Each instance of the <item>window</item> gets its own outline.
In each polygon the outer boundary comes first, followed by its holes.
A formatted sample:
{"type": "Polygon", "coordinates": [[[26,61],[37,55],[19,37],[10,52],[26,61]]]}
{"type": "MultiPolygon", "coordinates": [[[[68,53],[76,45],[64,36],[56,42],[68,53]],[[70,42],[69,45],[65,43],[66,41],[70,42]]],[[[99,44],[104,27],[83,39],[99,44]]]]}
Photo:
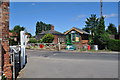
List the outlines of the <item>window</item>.
{"type": "Polygon", "coordinates": [[[76,42],[79,42],[80,40],[80,34],[78,32],[76,35],[76,42]]]}
{"type": "Polygon", "coordinates": [[[75,33],[72,33],[71,36],[73,42],[75,42],[75,33]]]}
{"type": "Polygon", "coordinates": [[[60,42],[64,42],[64,38],[58,38],[59,43],[60,42]]]}

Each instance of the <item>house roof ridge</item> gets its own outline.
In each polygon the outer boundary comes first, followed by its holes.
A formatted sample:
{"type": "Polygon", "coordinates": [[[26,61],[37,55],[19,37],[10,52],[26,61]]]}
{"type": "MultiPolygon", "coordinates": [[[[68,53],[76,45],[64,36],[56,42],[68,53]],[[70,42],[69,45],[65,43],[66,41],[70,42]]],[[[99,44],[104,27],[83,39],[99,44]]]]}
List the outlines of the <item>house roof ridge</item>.
{"type": "Polygon", "coordinates": [[[73,29],[79,30],[77,31],[80,32],[78,31],[82,32],[84,34],[89,34],[89,33],[77,27],[72,27],[72,28],[64,33],[65,34],[66,34],[73,29]]]}

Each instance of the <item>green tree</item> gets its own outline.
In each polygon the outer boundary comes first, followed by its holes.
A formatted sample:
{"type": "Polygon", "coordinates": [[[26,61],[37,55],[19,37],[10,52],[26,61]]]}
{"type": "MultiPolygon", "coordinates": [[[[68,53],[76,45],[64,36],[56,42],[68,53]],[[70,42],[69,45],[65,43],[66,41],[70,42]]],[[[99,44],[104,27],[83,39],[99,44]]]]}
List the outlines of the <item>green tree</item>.
{"type": "Polygon", "coordinates": [[[36,24],[36,35],[39,33],[43,32],[41,31],[46,31],[51,30],[51,24],[47,24],[42,22],[42,21],[38,22],[36,24]]]}
{"type": "Polygon", "coordinates": [[[105,32],[105,33],[98,35],[100,34],[95,35],[93,41],[94,39],[94,44],[97,45],[98,45],[99,49],[105,49],[107,46],[108,41],[110,40],[109,35],[109,34],[105,32]]]}
{"type": "Polygon", "coordinates": [[[103,15],[101,18],[100,16],[99,22],[97,28],[96,32],[97,31],[96,35],[97,34],[99,35],[105,33],[105,23],[103,15]]]}
{"type": "Polygon", "coordinates": [[[21,27],[20,25],[16,25],[13,29],[13,31],[17,33],[18,34],[17,39],[18,42],[20,42],[20,31],[24,31],[25,29],[25,27],[21,27]]]}
{"type": "Polygon", "coordinates": [[[109,24],[109,25],[106,31],[107,32],[110,34],[114,34],[112,35],[117,34],[117,29],[114,24],[110,23],[109,24]]]}
{"type": "Polygon", "coordinates": [[[109,35],[110,34],[106,33],[105,28],[105,24],[104,17],[103,16],[99,18],[99,20],[98,25],[96,29],[96,33],[93,40],[94,40],[94,44],[98,45],[99,47],[99,49],[106,49],[108,41],[109,41],[109,35]]]}
{"type": "Polygon", "coordinates": [[[93,14],[88,18],[87,17],[87,21],[84,22],[86,23],[85,28],[82,29],[90,33],[91,31],[91,35],[89,36],[90,44],[93,44],[98,45],[99,49],[105,49],[107,46],[109,39],[110,41],[109,35],[105,30],[105,24],[104,17],[103,16],[99,18],[95,17],[97,16],[93,14]]]}
{"type": "Polygon", "coordinates": [[[54,39],[54,35],[50,34],[47,34],[43,36],[42,41],[44,43],[52,43],[54,39]]]}
{"type": "Polygon", "coordinates": [[[13,29],[14,32],[19,33],[21,32],[19,31],[24,31],[25,29],[26,28],[19,26],[21,25],[16,25],[13,29]]]}
{"type": "MultiPolygon", "coordinates": [[[[20,41],[20,31],[24,31],[25,29],[25,27],[21,27],[20,25],[17,25],[11,30],[8,31],[17,33],[18,37],[17,35],[17,42],[15,43],[19,43],[20,41]]],[[[10,40],[12,41],[11,38],[10,40]]]]}
{"type": "Polygon", "coordinates": [[[92,38],[94,36],[96,29],[98,25],[98,20],[99,20],[96,16],[95,14],[91,14],[91,15],[88,19],[87,17],[87,21],[85,21],[86,24],[84,29],[82,29],[90,33],[91,31],[92,38]]]}
{"type": "Polygon", "coordinates": [[[90,33],[90,29],[87,27],[81,29],[85,31],[89,33],[90,33]]]}
{"type": "Polygon", "coordinates": [[[39,32],[40,34],[42,30],[41,27],[41,26],[39,22],[37,22],[36,25],[36,36],[39,32]]]}

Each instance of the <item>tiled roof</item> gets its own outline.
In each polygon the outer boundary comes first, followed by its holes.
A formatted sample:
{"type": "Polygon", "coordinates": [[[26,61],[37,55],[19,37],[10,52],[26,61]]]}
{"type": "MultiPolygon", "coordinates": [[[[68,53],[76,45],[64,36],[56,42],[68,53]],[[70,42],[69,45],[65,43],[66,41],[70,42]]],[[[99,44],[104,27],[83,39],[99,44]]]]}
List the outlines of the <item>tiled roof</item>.
{"type": "Polygon", "coordinates": [[[56,35],[63,34],[63,33],[53,30],[48,30],[50,31],[44,31],[41,33],[38,34],[52,34],[56,35]]]}
{"type": "Polygon", "coordinates": [[[84,33],[85,34],[89,34],[89,33],[79,28],[75,27],[72,27],[84,33]]]}
{"type": "Polygon", "coordinates": [[[79,28],[74,27],[64,33],[65,35],[72,31],[73,30],[74,30],[82,34],[89,34],[89,33],[79,28]]]}

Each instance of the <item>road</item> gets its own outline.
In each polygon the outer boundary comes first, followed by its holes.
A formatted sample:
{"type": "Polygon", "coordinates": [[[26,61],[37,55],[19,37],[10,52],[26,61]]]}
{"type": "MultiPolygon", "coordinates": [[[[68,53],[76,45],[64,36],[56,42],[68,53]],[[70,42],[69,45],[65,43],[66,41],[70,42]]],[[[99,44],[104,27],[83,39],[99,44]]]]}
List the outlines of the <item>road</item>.
{"type": "Polygon", "coordinates": [[[28,62],[25,67],[21,72],[19,77],[22,78],[117,78],[118,76],[118,54],[99,53],[89,53],[71,52],[66,52],[60,51],[62,52],[56,51],[49,51],[31,50],[27,50],[28,60],[28,62]]]}

